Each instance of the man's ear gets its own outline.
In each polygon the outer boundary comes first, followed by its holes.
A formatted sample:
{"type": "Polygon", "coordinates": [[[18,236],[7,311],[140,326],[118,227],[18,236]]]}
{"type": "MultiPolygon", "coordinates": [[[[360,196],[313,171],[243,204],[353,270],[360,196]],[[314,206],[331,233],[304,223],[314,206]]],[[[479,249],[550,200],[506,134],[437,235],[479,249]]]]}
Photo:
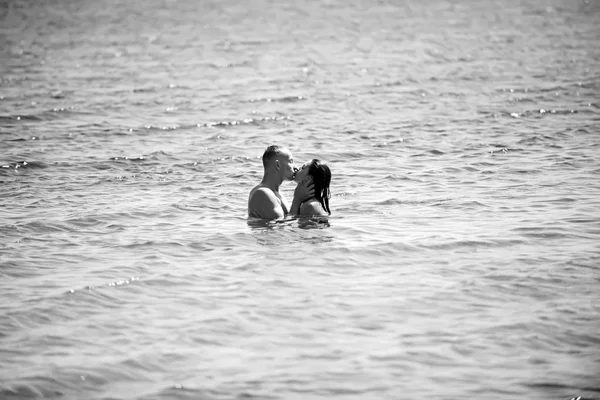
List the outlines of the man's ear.
{"type": "Polygon", "coordinates": [[[276,169],[280,169],[280,165],[279,160],[275,160],[275,163],[276,169]]]}

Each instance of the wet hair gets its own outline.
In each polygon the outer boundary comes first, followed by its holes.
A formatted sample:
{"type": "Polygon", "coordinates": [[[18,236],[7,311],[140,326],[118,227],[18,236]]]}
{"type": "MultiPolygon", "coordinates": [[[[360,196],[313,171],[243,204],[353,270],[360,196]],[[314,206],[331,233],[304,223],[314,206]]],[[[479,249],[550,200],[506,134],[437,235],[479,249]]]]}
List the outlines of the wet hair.
{"type": "Polygon", "coordinates": [[[262,158],[263,166],[266,168],[270,161],[274,159],[276,157],[283,154],[287,153],[287,148],[277,145],[272,145],[268,147],[267,148],[264,153],[262,158]]]}
{"type": "Polygon", "coordinates": [[[312,178],[314,186],[314,197],[319,201],[323,208],[330,216],[331,212],[329,206],[330,191],[331,173],[330,168],[324,163],[317,159],[312,159],[308,172],[308,173],[312,178]]]}

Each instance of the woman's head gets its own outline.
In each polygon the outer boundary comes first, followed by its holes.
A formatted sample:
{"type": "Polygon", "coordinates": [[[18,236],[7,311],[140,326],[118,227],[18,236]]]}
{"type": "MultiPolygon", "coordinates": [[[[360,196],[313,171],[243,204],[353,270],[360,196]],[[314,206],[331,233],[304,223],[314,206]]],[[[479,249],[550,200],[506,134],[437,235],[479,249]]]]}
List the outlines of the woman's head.
{"type": "Polygon", "coordinates": [[[312,159],[301,167],[296,173],[294,179],[298,183],[308,176],[311,176],[314,186],[315,194],[314,196],[328,213],[331,214],[329,207],[330,190],[329,188],[331,180],[331,172],[328,166],[324,163],[317,159],[312,159]]]}

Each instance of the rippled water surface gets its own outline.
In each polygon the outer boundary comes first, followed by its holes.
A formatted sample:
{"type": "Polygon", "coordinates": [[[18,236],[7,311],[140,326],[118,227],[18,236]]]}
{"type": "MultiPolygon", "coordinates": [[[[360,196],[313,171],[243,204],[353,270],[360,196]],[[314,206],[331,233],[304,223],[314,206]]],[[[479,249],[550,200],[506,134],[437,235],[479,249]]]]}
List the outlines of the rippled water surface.
{"type": "MultiPolygon", "coordinates": [[[[600,399],[600,46],[600,1],[493,1],[226,1],[10,0],[0,5],[0,398],[131,399],[459,399],[600,399]],[[260,224],[246,218],[247,193],[262,177],[261,153],[273,142],[289,146],[298,164],[317,156],[332,167],[332,215],[326,223],[304,220],[260,224]]],[[[294,185],[284,182],[282,192],[291,201],[294,185]]]]}

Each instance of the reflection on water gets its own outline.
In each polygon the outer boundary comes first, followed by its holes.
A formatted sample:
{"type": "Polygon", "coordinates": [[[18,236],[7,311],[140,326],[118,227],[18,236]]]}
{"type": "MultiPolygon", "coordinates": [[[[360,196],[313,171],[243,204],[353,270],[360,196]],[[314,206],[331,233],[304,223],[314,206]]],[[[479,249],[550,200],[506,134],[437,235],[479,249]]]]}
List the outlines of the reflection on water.
{"type": "Polygon", "coordinates": [[[315,216],[313,217],[304,217],[298,218],[298,227],[302,229],[323,229],[331,227],[328,217],[320,216],[315,216]]]}
{"type": "Polygon", "coordinates": [[[247,221],[247,226],[251,229],[252,235],[257,244],[271,250],[274,254],[278,251],[293,252],[306,245],[315,246],[313,249],[321,248],[321,245],[328,243],[334,240],[334,234],[328,234],[328,230],[331,226],[329,217],[290,217],[278,220],[267,220],[249,217],[247,221]]]}
{"type": "Polygon", "coordinates": [[[323,229],[331,227],[328,217],[320,216],[311,216],[309,217],[289,217],[277,220],[269,220],[253,217],[248,217],[247,224],[251,229],[268,230],[272,230],[280,228],[298,227],[302,229],[323,229]]]}

